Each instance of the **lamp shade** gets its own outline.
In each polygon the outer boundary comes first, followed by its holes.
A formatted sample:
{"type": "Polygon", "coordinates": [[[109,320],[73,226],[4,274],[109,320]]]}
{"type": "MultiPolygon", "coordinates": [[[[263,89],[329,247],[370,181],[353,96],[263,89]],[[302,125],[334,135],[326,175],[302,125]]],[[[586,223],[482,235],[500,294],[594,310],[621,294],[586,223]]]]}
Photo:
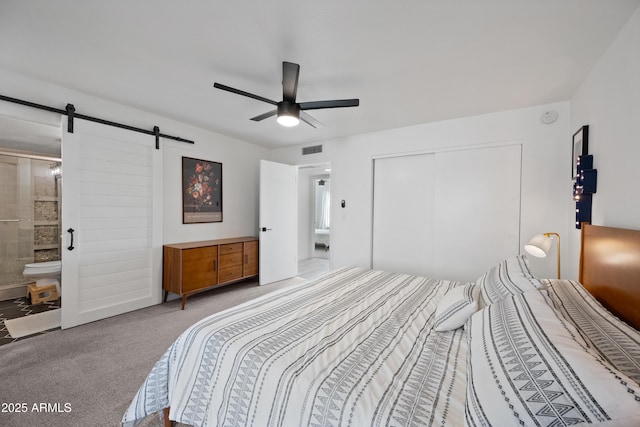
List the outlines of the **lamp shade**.
{"type": "Polygon", "coordinates": [[[525,245],[525,250],[530,254],[536,257],[546,257],[547,253],[548,253],[551,246],[551,238],[541,234],[537,234],[525,245]]]}

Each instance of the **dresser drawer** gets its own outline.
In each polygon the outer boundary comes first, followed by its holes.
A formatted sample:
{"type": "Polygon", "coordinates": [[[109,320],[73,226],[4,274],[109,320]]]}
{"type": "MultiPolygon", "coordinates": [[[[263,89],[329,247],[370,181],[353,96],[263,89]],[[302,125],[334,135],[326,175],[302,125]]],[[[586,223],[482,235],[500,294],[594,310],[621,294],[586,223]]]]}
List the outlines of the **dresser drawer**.
{"type": "Polygon", "coordinates": [[[241,266],[242,264],[242,255],[241,251],[236,253],[232,253],[222,254],[219,257],[219,268],[221,269],[230,267],[241,266]]]}
{"type": "Polygon", "coordinates": [[[234,266],[220,269],[218,279],[219,283],[222,283],[242,278],[242,265],[237,265],[239,266],[234,266]]]}
{"type": "Polygon", "coordinates": [[[226,254],[242,252],[243,248],[243,243],[236,243],[232,244],[228,244],[220,245],[219,248],[219,253],[222,254],[226,254]]]}

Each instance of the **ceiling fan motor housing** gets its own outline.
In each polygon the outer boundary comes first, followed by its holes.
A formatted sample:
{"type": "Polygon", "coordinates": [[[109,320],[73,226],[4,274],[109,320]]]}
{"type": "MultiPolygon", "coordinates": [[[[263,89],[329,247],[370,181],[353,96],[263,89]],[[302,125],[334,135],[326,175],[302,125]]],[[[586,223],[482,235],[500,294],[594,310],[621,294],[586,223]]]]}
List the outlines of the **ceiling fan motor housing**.
{"type": "Polygon", "coordinates": [[[292,116],[298,118],[300,117],[300,106],[296,103],[288,101],[282,101],[277,103],[277,117],[284,116],[292,116]]]}

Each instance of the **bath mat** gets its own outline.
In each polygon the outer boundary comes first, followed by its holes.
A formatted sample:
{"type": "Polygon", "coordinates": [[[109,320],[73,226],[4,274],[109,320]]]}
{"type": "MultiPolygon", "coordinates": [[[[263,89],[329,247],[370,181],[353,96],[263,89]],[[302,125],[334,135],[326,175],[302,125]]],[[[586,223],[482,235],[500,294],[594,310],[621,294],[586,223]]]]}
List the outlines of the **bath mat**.
{"type": "Polygon", "coordinates": [[[18,338],[30,335],[48,330],[57,328],[61,326],[61,308],[40,313],[25,316],[20,318],[5,320],[5,325],[12,338],[18,338]]]}

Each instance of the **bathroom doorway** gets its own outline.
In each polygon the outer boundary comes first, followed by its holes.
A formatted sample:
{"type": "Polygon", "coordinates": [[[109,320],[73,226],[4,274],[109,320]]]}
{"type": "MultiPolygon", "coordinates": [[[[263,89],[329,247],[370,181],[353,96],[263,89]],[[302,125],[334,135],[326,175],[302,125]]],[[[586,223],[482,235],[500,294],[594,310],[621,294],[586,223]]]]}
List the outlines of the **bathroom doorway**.
{"type": "Polygon", "coordinates": [[[314,257],[317,258],[329,259],[330,243],[330,233],[331,191],[331,180],[328,176],[314,179],[314,230],[313,228],[314,257]]]}
{"type": "Polygon", "coordinates": [[[24,275],[26,265],[50,266],[61,259],[61,198],[62,182],[60,166],[60,130],[58,125],[4,117],[0,117],[0,210],[0,345],[23,339],[12,336],[7,329],[5,321],[27,317],[60,308],[59,285],[54,293],[38,294],[34,301],[27,297],[28,285],[33,285],[40,277],[24,275]]]}
{"type": "Polygon", "coordinates": [[[0,180],[3,184],[0,188],[0,259],[0,300],[6,300],[26,295],[26,285],[32,280],[22,275],[27,264],[60,260],[60,204],[61,180],[59,159],[52,159],[35,158],[0,152],[0,180]]]}
{"type": "Polygon", "coordinates": [[[331,250],[331,170],[329,162],[298,166],[298,276],[308,279],[313,279],[325,273],[330,269],[331,250]]]}

